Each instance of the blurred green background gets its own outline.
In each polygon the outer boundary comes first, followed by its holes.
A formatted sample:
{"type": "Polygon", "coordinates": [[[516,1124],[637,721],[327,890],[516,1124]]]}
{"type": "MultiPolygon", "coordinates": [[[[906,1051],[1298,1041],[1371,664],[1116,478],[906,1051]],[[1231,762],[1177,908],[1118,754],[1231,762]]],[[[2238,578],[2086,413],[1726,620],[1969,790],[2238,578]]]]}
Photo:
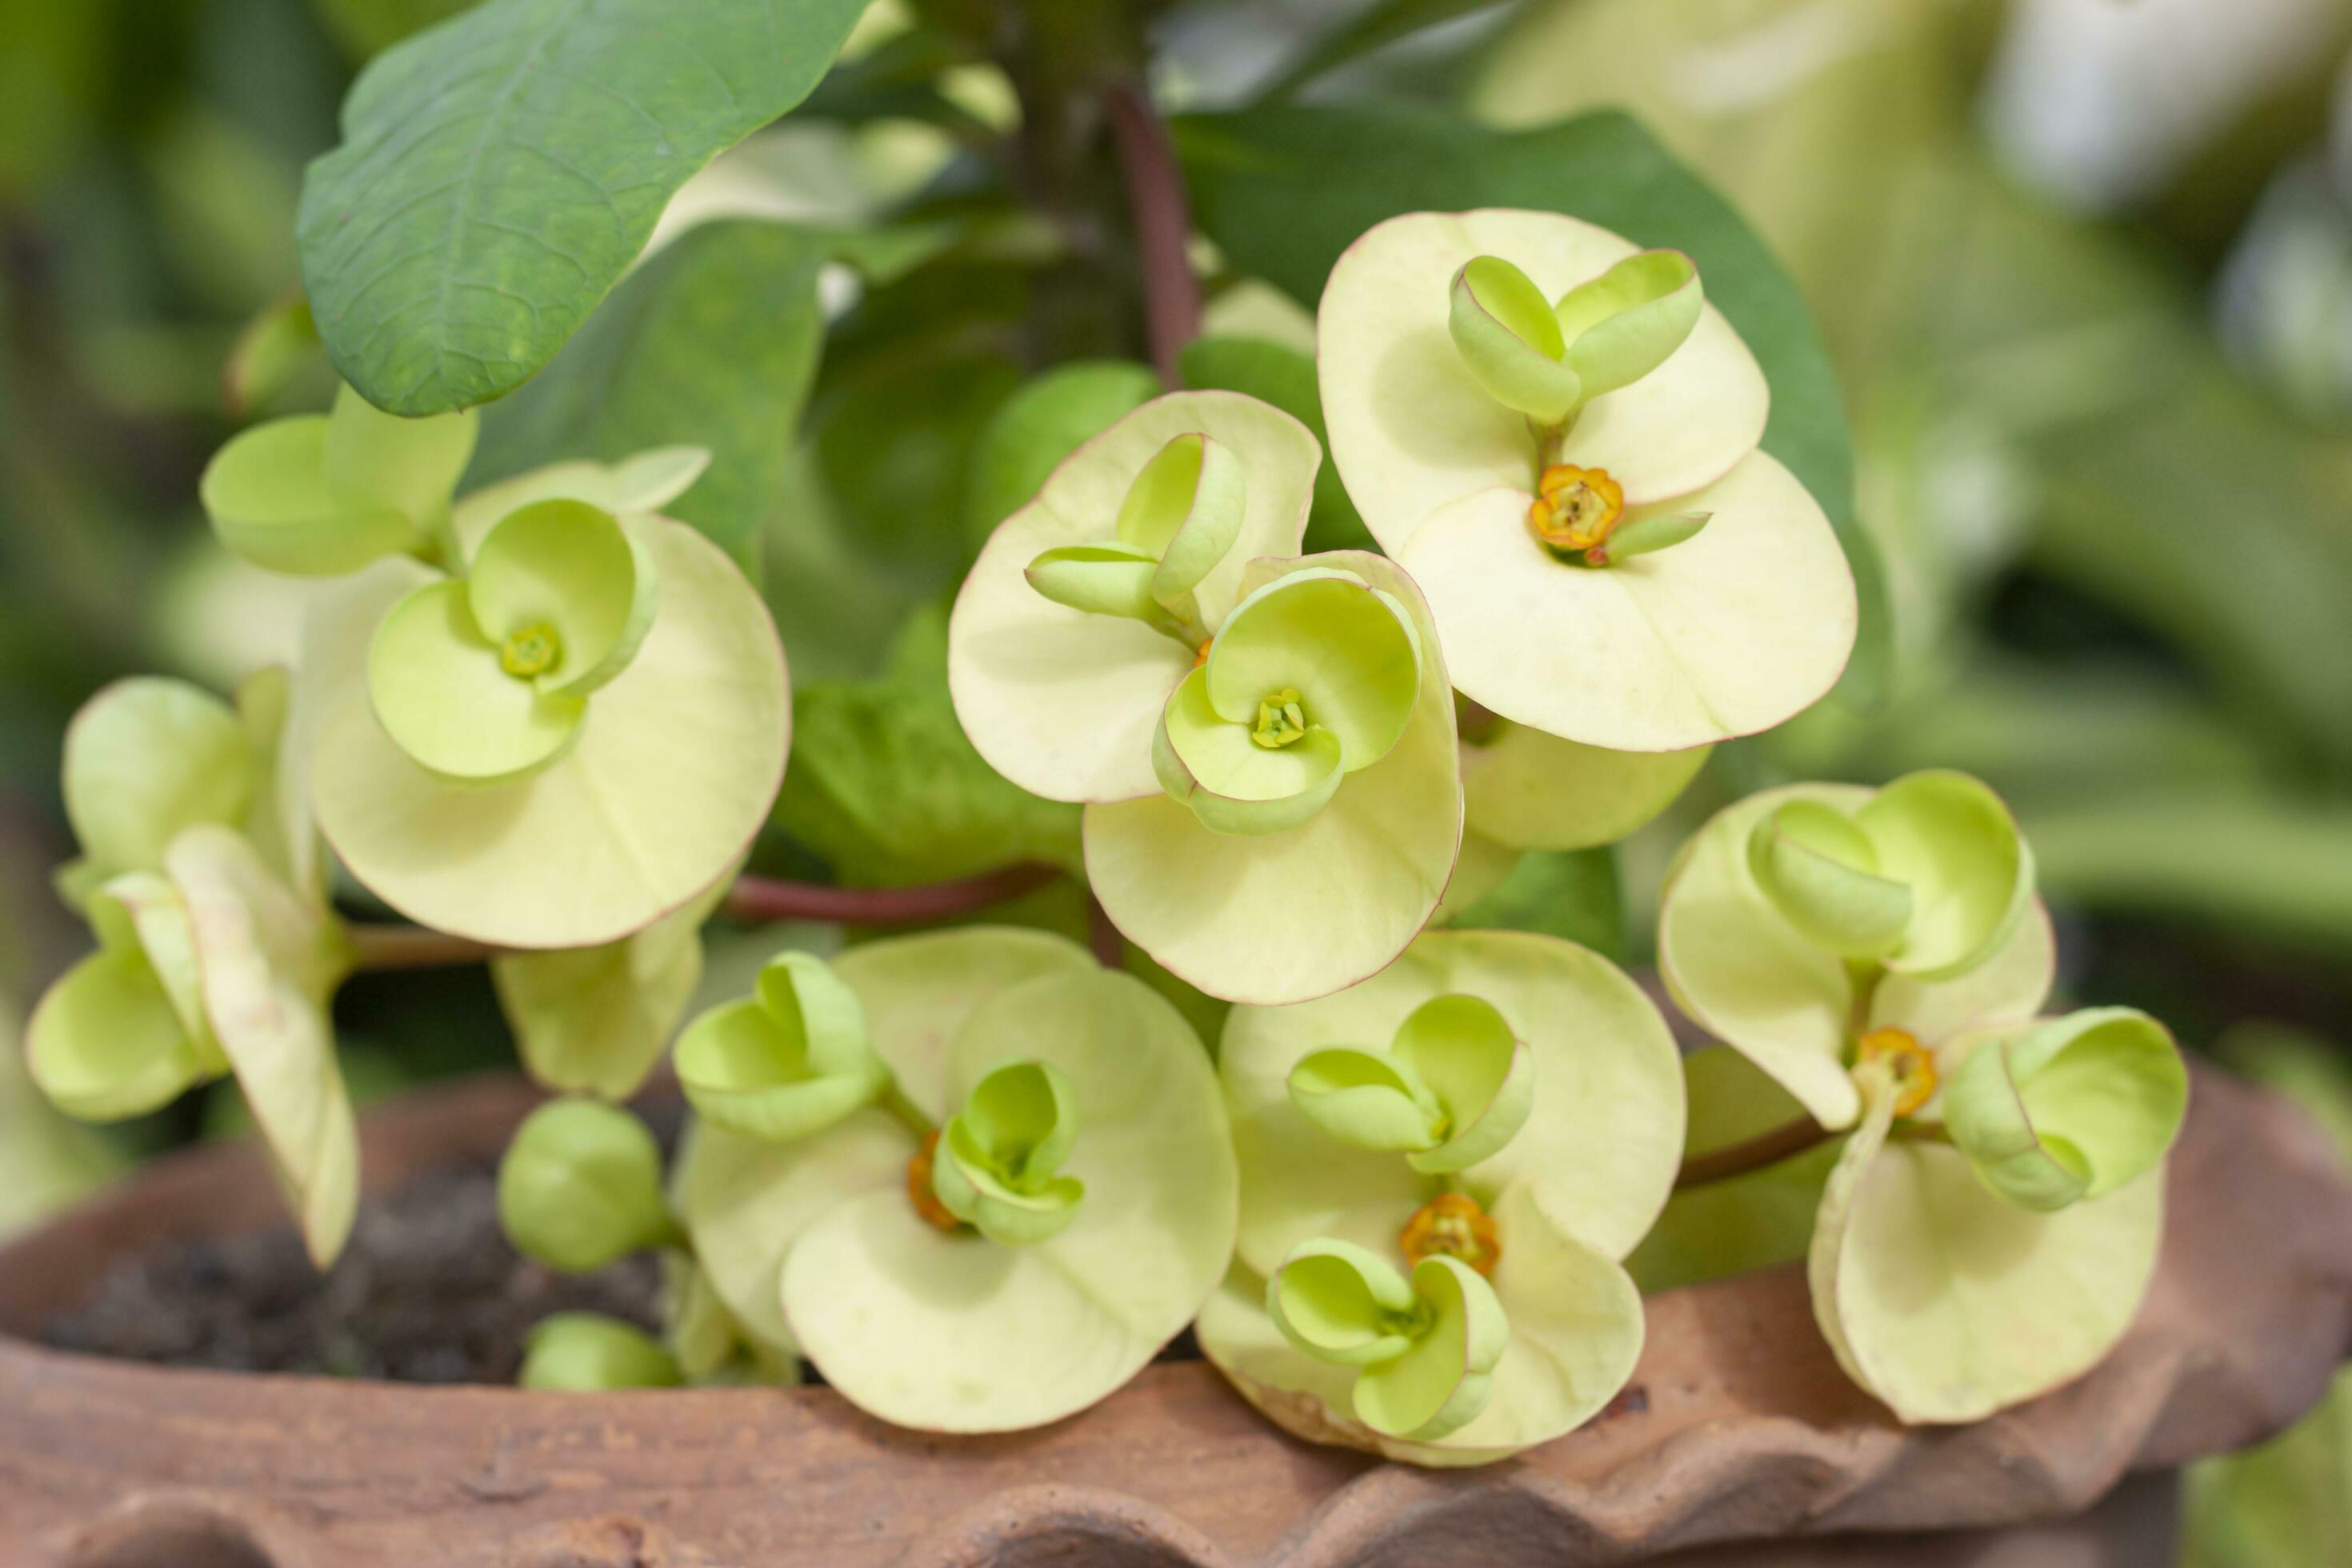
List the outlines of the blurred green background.
{"type": "MultiPolygon", "coordinates": [[[[1774,735],[1726,747],[1672,818],[1551,885],[1583,890],[1554,921],[1640,962],[1655,887],[1676,836],[1730,796],[1792,776],[1881,780],[1927,764],[1977,772],[2018,806],[2062,926],[2066,993],[2156,1011],[2190,1044],[2283,1079],[2352,1122],[2343,1047],[2352,1022],[2352,0],[1197,0],[1127,8],[1152,31],[1155,89],[1170,111],[1259,100],[1415,100],[1507,127],[1626,107],[1742,208],[1801,285],[1838,367],[1853,424],[1860,510],[1892,585],[1895,658],[1867,708],[1845,693],[1774,735]]],[[[212,543],[194,502],[197,471],[241,417],[320,402],[330,384],[315,366],[261,408],[230,411],[222,368],[244,325],[297,289],[292,216],[303,163],[333,143],[336,104],[366,57],[466,0],[0,0],[0,1027],[7,1027],[83,941],[47,887],[68,847],[55,783],[63,725],[97,686],[132,669],[174,671],[219,686],[289,651],[299,589],[234,563],[212,543]]],[[[1024,84],[965,44],[979,0],[880,0],[836,76],[793,119],[724,157],[682,194],[656,245],[697,222],[740,214],[844,229],[887,223],[894,242],[818,278],[827,334],[809,396],[779,399],[749,546],[784,631],[803,697],[796,805],[769,855],[879,880],[1056,848],[1067,824],[994,799],[877,801],[877,746],[920,763],[961,743],[885,713],[946,711],[915,674],[936,649],[935,606],[1002,506],[975,447],[1024,377],[1069,356],[1133,355],[1132,335],[1068,311],[1066,247],[1023,216],[1002,153],[1024,84]],[[959,840],[906,853],[896,808],[959,840]]],[[[2205,1483],[2198,1549],[2214,1563],[2352,1563],[2346,1443],[2325,1436],[2205,1483]]],[[[361,1080],[377,1085],[507,1059],[486,984],[466,974],[355,984],[341,1018],[361,1080]]],[[[0,1051],[0,1231],[136,1153],[200,1131],[203,1106],[104,1136],[62,1126],[28,1101],[11,1051],[0,1051]]],[[[1307,345],[1312,321],[1203,248],[1213,328],[1307,345]]],[[[1033,0],[1049,28],[1092,12],[1033,0]]]]}

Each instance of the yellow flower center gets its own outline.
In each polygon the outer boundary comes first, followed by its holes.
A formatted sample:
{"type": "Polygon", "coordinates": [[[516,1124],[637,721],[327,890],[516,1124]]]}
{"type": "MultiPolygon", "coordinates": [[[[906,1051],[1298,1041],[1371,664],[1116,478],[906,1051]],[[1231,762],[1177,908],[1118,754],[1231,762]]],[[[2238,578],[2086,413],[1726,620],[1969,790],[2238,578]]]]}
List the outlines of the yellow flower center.
{"type": "Polygon", "coordinates": [[[926,1135],[918,1152],[908,1159],[906,1174],[906,1186],[912,1205],[919,1216],[933,1226],[944,1232],[954,1232],[961,1228],[962,1222],[939,1201],[932,1184],[932,1171],[940,1132],[935,1130],[926,1135]]]}
{"type": "Polygon", "coordinates": [[[1415,1211],[1400,1234],[1400,1245],[1409,1263],[1417,1263],[1429,1256],[1443,1255],[1454,1258],[1484,1276],[1490,1276],[1499,1262],[1501,1249],[1496,1224],[1472,1197],[1459,1193],[1444,1193],[1415,1211]]]}
{"type": "Polygon", "coordinates": [[[519,679],[532,679],[552,668],[562,656],[561,637],[551,624],[540,621],[519,630],[507,637],[500,650],[500,666],[507,674],[519,679]]]}
{"type": "Polygon", "coordinates": [[[1925,1106],[1937,1091],[1937,1080],[1932,1055],[1909,1031],[1897,1027],[1882,1027],[1864,1034],[1858,1042],[1857,1063],[1882,1062],[1888,1067],[1894,1077],[1897,1091],[1895,1115],[1910,1116],[1925,1106]]]}
{"type": "Polygon", "coordinates": [[[1543,469],[1537,496],[1528,513],[1528,527],[1538,540],[1548,547],[1564,552],[1581,552],[1603,544],[1625,510],[1622,488],[1605,470],[1559,463],[1543,469]]]}
{"type": "Polygon", "coordinates": [[[1256,744],[1271,749],[1284,747],[1304,738],[1307,729],[1300,693],[1295,689],[1285,688],[1269,694],[1261,702],[1252,738],[1256,744]]]}

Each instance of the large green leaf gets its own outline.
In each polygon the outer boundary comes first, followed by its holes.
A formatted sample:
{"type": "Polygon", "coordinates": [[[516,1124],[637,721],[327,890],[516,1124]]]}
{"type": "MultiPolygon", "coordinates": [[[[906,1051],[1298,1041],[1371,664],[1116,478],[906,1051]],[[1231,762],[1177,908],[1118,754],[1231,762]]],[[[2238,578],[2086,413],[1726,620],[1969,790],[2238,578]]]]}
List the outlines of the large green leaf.
{"type": "Polygon", "coordinates": [[[741,0],[724,5],[672,4],[670,0],[494,0],[381,54],[362,75],[344,106],[342,144],[310,165],[298,220],[305,280],[322,337],[343,378],[388,412],[417,416],[478,404],[513,390],[550,359],[636,258],[672,193],[718,153],[799,104],[822,77],[867,0],[741,0]]]}
{"type": "Polygon", "coordinates": [[[1316,474],[1314,500],[1306,540],[1306,550],[1377,549],[1328,455],[1328,439],[1313,355],[1298,349],[1268,339],[1245,337],[1203,337],[1185,346],[1179,367],[1188,388],[1231,390],[1259,398],[1304,423],[1326,447],[1325,460],[1316,474]]]}
{"type": "Polygon", "coordinates": [[[1726,200],[1675,160],[1632,118],[1605,110],[1527,132],[1495,132],[1452,116],[1400,109],[1271,107],[1182,120],[1176,129],[1202,226],[1239,271],[1260,277],[1311,306],[1340,253],[1373,225],[1401,213],[1503,206],[1569,213],[1649,247],[1682,249],[1697,260],[1708,295],[1756,354],[1771,386],[1771,411],[1762,447],[1793,471],[1827,511],[1853,564],[1861,603],[1862,631],[1843,689],[1858,702],[1875,701],[1885,680],[1890,634],[1882,567],[1854,514],[1852,456],[1840,388],[1804,300],[1769,250],[1726,200]]]}
{"type": "Polygon", "coordinates": [[[779,826],[831,862],[838,877],[852,883],[887,885],[971,875],[1021,859],[1047,860],[1076,869],[1080,860],[1077,807],[1034,796],[991,770],[962,732],[942,677],[916,651],[903,649],[893,674],[878,681],[800,688],[795,694],[794,759],[774,814],[779,826]]]}
{"type": "Polygon", "coordinates": [[[554,461],[579,458],[614,461],[658,447],[691,444],[712,452],[711,467],[686,494],[664,510],[740,556],[778,499],[796,424],[812,382],[824,333],[815,280],[831,242],[787,226],[737,219],[693,228],[632,277],[602,312],[527,387],[487,411],[468,488],[554,461]]]}
{"type": "Polygon", "coordinates": [[[1448,922],[1456,930],[1502,929],[1536,932],[1573,941],[1615,960],[1625,957],[1626,924],[1614,850],[1601,847],[1577,851],[1530,851],[1521,856],[1498,884],[1448,922]]]}

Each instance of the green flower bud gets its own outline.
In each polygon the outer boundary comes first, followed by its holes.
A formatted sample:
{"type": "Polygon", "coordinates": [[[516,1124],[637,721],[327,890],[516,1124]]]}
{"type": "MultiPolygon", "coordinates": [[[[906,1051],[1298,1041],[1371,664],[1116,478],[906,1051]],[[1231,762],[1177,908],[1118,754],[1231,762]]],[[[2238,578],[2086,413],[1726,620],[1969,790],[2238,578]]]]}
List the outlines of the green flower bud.
{"type": "Polygon", "coordinates": [[[594,1312],[566,1312],[549,1317],[531,1330],[517,1384],[528,1390],[591,1393],[622,1389],[675,1387],[685,1382],[677,1363],[656,1340],[632,1325],[594,1312]]]}
{"type": "Polygon", "coordinates": [[[538,1109],[519,1129],[499,1171],[499,1201],[501,1224],[511,1243],[525,1255],[567,1273],[590,1273],[631,1254],[669,1243],[679,1236],[663,1194],[660,1150],[649,1130],[633,1113],[591,1100],[564,1100],[538,1109]]]}

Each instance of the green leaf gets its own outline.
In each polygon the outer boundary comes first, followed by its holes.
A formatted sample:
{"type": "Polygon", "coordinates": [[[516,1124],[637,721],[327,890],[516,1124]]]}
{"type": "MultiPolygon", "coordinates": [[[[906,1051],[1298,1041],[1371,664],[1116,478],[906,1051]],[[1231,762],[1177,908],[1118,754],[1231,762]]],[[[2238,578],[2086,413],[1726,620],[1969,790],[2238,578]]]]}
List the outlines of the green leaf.
{"type": "Polygon", "coordinates": [[[343,377],[384,409],[415,416],[480,404],[516,389],[554,354],[638,255],[672,193],[715,154],[792,109],[816,85],[866,0],[761,0],[721,7],[676,6],[660,0],[494,0],[380,55],[362,73],[343,107],[343,143],[310,166],[298,220],[305,280],[320,331],[343,377]]]}
{"type": "Polygon", "coordinates": [[[1159,377],[1148,367],[1122,361],[1085,361],[1062,364],[1024,384],[995,411],[973,451],[966,514],[971,538],[977,542],[1035,495],[1052,470],[1087,441],[1163,390],[1159,377]]]}
{"type": "MultiPolygon", "coordinates": [[[[1239,337],[1203,337],[1186,345],[1180,357],[1180,370],[1186,387],[1239,392],[1268,403],[1306,425],[1320,445],[1327,441],[1314,359],[1305,352],[1270,340],[1239,337]]],[[[1375,548],[1334,466],[1326,460],[1317,471],[1313,503],[1304,546],[1306,552],[1375,548]]]]}
{"type": "Polygon", "coordinates": [[[969,875],[1020,859],[1041,859],[1073,868],[1079,863],[1077,807],[1034,797],[992,771],[965,737],[943,684],[931,678],[898,678],[876,682],[804,687],[795,692],[793,761],[776,807],[776,821],[786,832],[826,858],[844,881],[884,885],[969,875]]]}
{"type": "Polygon", "coordinates": [[[1853,566],[1863,610],[1860,639],[1842,690],[1859,702],[1876,700],[1890,654],[1885,587],[1877,560],[1854,515],[1851,452],[1838,383],[1802,299],[1760,240],[1720,195],[1677,163],[1634,120],[1606,110],[1524,133],[1491,131],[1454,116],[1399,109],[1279,107],[1188,118],[1176,127],[1202,227],[1242,272],[1264,278],[1306,304],[1316,300],[1339,255],[1374,224],[1406,212],[1508,206],[1569,213],[1649,247],[1682,250],[1696,262],[1710,301],[1726,315],[1763,367],[1772,395],[1763,447],[1790,468],[1829,514],[1853,566]]]}
{"type": "Polygon", "coordinates": [[[1378,0],[1326,32],[1260,95],[1265,101],[1288,98],[1300,88],[1342,66],[1423,30],[1495,6],[1503,0],[1378,0]]]}
{"type": "Polygon", "coordinates": [[[480,451],[467,479],[476,487],[562,458],[619,460],[653,447],[685,443],[708,448],[712,465],[691,489],[662,511],[695,526],[740,560],[749,560],[756,530],[779,504],[796,426],[814,375],[824,334],[815,282],[827,251],[824,237],[786,226],[751,219],[698,226],[650,260],[616,290],[607,307],[524,389],[484,412],[480,451]]]}
{"type": "Polygon", "coordinates": [[[1502,929],[1559,936],[1616,959],[1625,954],[1626,923],[1615,858],[1610,848],[1574,851],[1530,851],[1522,856],[1496,889],[1448,922],[1455,930],[1502,929]]]}

